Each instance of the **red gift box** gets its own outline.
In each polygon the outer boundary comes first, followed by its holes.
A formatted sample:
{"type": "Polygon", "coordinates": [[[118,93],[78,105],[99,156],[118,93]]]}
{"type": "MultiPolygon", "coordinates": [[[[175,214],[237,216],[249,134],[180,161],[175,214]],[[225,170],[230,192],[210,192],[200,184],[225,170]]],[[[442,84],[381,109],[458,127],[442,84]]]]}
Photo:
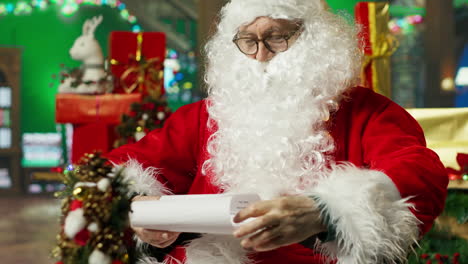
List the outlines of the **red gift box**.
{"type": "Polygon", "coordinates": [[[131,103],[141,102],[142,98],[142,94],[116,94],[94,95],[58,94],[56,97],[56,123],[73,123],[73,128],[72,151],[71,157],[72,163],[77,163],[84,154],[96,151],[107,152],[112,149],[116,137],[115,126],[121,122],[122,115],[131,113],[131,103]]]}
{"type": "Polygon", "coordinates": [[[121,123],[121,116],[124,114],[129,114],[131,111],[130,107],[132,103],[141,102],[142,98],[142,94],[116,94],[94,95],[61,94],[57,94],[56,99],[56,123],[70,123],[75,124],[98,123],[115,125],[121,123]]]}
{"type": "Polygon", "coordinates": [[[88,124],[74,124],[73,129],[73,134],[71,156],[71,160],[73,164],[77,164],[80,159],[87,153],[92,153],[98,151],[105,153],[109,151],[113,148],[113,143],[117,137],[115,131],[115,125],[108,125],[101,123],[90,123],[88,124]]]}
{"type": "Polygon", "coordinates": [[[153,85],[158,87],[160,94],[164,93],[162,77],[162,72],[164,60],[166,52],[166,37],[164,33],[160,32],[148,32],[136,33],[124,31],[115,31],[110,33],[109,42],[110,46],[109,50],[111,62],[111,71],[116,80],[114,88],[114,93],[129,93],[136,92],[143,93],[144,95],[148,94],[148,86],[153,85]],[[161,81],[155,85],[156,76],[161,81]]]}

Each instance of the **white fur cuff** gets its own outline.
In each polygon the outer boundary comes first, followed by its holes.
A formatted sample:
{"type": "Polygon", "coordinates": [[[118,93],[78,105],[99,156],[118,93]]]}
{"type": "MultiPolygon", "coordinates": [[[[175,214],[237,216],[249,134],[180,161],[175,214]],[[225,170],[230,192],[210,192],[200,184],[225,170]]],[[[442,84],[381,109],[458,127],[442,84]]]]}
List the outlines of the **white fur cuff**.
{"type": "Polygon", "coordinates": [[[321,250],[331,257],[338,259],[338,264],[396,263],[405,260],[408,252],[418,236],[418,225],[419,221],[409,209],[413,205],[407,202],[408,198],[402,199],[396,187],[390,178],[382,172],[357,168],[350,165],[335,166],[328,178],[323,179],[311,192],[322,211],[322,215],[329,215],[330,224],[336,229],[336,240],[321,245],[321,250]]]}
{"type": "Polygon", "coordinates": [[[159,172],[157,168],[151,167],[144,169],[142,165],[136,160],[130,159],[122,166],[126,169],[123,172],[123,176],[126,181],[130,182],[129,190],[129,194],[135,193],[140,195],[157,196],[171,194],[171,191],[160,182],[156,178],[159,172]]]}

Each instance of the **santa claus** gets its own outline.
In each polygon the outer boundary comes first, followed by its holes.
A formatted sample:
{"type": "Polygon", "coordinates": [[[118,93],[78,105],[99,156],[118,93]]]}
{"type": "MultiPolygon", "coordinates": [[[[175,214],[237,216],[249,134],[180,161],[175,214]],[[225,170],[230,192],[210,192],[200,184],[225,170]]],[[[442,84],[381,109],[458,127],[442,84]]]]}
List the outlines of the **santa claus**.
{"type": "MultiPolygon", "coordinates": [[[[124,146],[108,154],[109,158],[128,167],[137,193],[146,196],[135,199],[158,199],[159,195],[181,194],[257,193],[264,199],[239,212],[234,220],[239,222],[252,217],[256,219],[243,225],[230,236],[204,235],[180,245],[172,245],[180,233],[134,228],[140,243],[161,248],[172,246],[163,263],[212,264],[244,264],[251,263],[274,264],[309,264],[333,261],[340,263],[403,263],[412,246],[430,227],[443,208],[447,183],[444,167],[435,153],[425,147],[423,132],[414,119],[396,104],[366,88],[357,87],[362,55],[358,46],[356,29],[341,17],[329,12],[321,0],[231,0],[222,10],[217,31],[206,47],[208,66],[205,80],[209,88],[207,99],[181,108],[171,116],[163,128],[152,132],[135,144],[124,146]]],[[[162,263],[149,257],[141,263],[162,263]]]]}

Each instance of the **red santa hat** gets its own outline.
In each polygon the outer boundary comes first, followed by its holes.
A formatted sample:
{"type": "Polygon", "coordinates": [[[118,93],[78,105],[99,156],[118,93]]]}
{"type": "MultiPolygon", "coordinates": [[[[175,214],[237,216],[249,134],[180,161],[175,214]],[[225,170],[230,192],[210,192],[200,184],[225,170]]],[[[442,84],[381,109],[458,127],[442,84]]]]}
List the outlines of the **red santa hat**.
{"type": "Polygon", "coordinates": [[[224,6],[221,12],[222,19],[221,21],[220,28],[231,34],[237,31],[238,26],[252,22],[256,17],[266,16],[277,19],[294,19],[305,20],[309,17],[319,12],[323,12],[327,10],[328,6],[325,0],[269,0],[265,1],[251,0],[232,0],[224,6]]]}

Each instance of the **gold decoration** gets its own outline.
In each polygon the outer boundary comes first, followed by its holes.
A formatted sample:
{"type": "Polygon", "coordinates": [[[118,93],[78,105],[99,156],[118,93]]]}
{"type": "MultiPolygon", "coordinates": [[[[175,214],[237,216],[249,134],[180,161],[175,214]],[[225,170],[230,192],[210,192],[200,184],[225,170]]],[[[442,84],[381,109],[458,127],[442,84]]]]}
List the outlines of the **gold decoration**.
{"type": "Polygon", "coordinates": [[[74,197],[78,199],[78,200],[82,200],[84,195],[84,192],[82,187],[78,187],[74,189],[73,192],[74,197]]]}
{"type": "Polygon", "coordinates": [[[122,257],[122,261],[125,263],[128,263],[129,259],[129,255],[128,254],[124,254],[123,259],[122,257]]]}
{"type": "MultiPolygon", "coordinates": [[[[60,256],[61,252],[61,250],[59,246],[56,246],[52,251],[52,257],[57,258],[60,256]]],[[[60,237],[59,235],[57,239],[60,239],[60,237]]]]}
{"type": "Polygon", "coordinates": [[[389,18],[389,4],[385,2],[367,2],[369,26],[368,24],[369,33],[367,32],[370,42],[372,54],[365,54],[361,72],[362,81],[364,86],[371,87],[377,92],[391,98],[390,56],[398,49],[399,44],[395,37],[389,32],[388,24],[389,18]],[[367,83],[366,71],[370,66],[371,80],[372,83],[367,83]]]}
{"type": "Polygon", "coordinates": [[[123,65],[128,67],[120,77],[120,82],[126,93],[132,93],[137,88],[140,93],[146,92],[154,98],[158,98],[160,96],[163,76],[163,66],[161,60],[158,58],[152,58],[147,60],[142,54],[143,34],[139,33],[137,36],[137,49],[135,55],[129,55],[129,63],[123,63],[113,59],[110,60],[111,65],[123,65]],[[130,77],[136,75],[136,81],[128,87],[126,82],[129,81],[130,77]],[[145,87],[147,91],[143,91],[145,87]]]}

